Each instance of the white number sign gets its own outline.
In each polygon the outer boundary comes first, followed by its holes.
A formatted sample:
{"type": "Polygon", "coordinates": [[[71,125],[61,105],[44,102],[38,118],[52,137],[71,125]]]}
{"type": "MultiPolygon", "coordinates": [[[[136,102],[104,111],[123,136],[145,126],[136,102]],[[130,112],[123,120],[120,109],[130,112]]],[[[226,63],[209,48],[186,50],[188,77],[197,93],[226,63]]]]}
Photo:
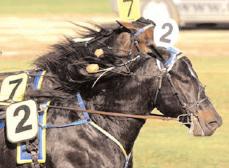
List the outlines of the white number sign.
{"type": "Polygon", "coordinates": [[[27,100],[29,101],[25,101],[18,103],[12,104],[7,108],[6,113],[6,120],[7,136],[8,140],[12,143],[16,143],[28,140],[33,138],[37,136],[38,130],[38,121],[37,106],[34,100],[27,100]]]}
{"type": "Polygon", "coordinates": [[[156,22],[156,26],[154,30],[154,40],[157,46],[168,48],[168,47],[172,47],[176,42],[178,38],[179,34],[179,28],[175,20],[174,20],[170,18],[168,19],[154,21],[156,22]]]}
{"type": "Polygon", "coordinates": [[[24,97],[24,94],[26,89],[28,77],[29,76],[25,73],[23,73],[21,74],[9,76],[4,79],[2,83],[0,94],[0,101],[5,101],[9,100],[18,101],[22,101],[24,97]]]}

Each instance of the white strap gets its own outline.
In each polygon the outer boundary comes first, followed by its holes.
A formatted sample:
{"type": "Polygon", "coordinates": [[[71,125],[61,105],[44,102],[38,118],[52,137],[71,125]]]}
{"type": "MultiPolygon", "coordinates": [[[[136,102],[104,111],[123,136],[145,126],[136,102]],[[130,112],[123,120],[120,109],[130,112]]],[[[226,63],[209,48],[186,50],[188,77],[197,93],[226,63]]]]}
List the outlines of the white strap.
{"type": "Polygon", "coordinates": [[[125,157],[126,160],[130,160],[128,158],[129,154],[128,156],[127,153],[122,144],[113,136],[105,130],[98,125],[92,121],[90,121],[89,124],[98,130],[110,139],[117,145],[118,145],[122,152],[125,157]]]}
{"type": "Polygon", "coordinates": [[[39,83],[38,81],[37,88],[35,89],[40,90],[41,90],[42,85],[44,78],[45,73],[46,75],[46,71],[42,71],[41,75],[40,76],[39,83]]]}

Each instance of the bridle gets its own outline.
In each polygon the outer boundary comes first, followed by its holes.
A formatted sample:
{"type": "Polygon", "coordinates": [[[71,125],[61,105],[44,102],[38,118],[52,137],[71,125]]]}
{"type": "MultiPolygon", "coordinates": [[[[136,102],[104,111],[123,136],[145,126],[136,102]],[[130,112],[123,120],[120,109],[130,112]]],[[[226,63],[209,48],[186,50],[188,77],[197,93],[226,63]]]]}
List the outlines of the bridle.
{"type": "MultiPolygon", "coordinates": [[[[192,123],[192,117],[196,117],[198,120],[198,111],[200,104],[201,104],[209,98],[206,97],[201,99],[201,94],[204,89],[205,89],[200,82],[197,77],[195,77],[198,82],[198,89],[197,100],[193,103],[185,103],[180,94],[177,90],[171,77],[170,71],[175,63],[178,59],[182,58],[182,53],[177,53],[173,48],[171,52],[173,54],[172,55],[164,64],[162,63],[164,60],[163,56],[159,53],[156,47],[153,47],[154,54],[156,58],[157,63],[161,63],[162,67],[161,72],[157,77],[158,77],[158,86],[154,97],[153,104],[156,107],[158,95],[162,87],[162,82],[164,77],[165,78],[167,79],[169,83],[174,96],[175,96],[179,103],[183,111],[182,110],[182,114],[177,117],[177,121],[178,121],[183,124],[187,125],[191,125],[192,123]],[[194,107],[194,110],[190,110],[193,109],[194,107]],[[172,60],[169,59],[173,58],[172,59],[172,60]]],[[[142,33],[149,28],[156,26],[154,25],[150,24],[138,30],[134,35],[134,44],[138,51],[139,52],[141,52],[136,37],[142,33]]],[[[185,61],[184,61],[187,66],[189,66],[189,64],[185,61]]],[[[165,116],[160,116],[163,117],[165,116]]]]}
{"type": "MultiPolygon", "coordinates": [[[[181,105],[182,113],[184,114],[179,115],[177,118],[178,121],[185,125],[191,125],[192,123],[192,117],[194,117],[198,119],[198,112],[200,104],[201,104],[207,100],[209,99],[206,97],[205,97],[201,99],[201,93],[204,91],[205,87],[203,87],[199,80],[195,77],[198,82],[198,89],[197,100],[193,103],[189,103],[185,102],[181,95],[178,91],[174,84],[174,83],[171,77],[170,71],[172,68],[171,66],[168,71],[168,67],[164,66],[162,63],[163,69],[161,69],[161,73],[159,77],[158,86],[155,96],[154,100],[154,104],[155,108],[157,105],[157,101],[159,92],[161,91],[162,85],[162,80],[165,78],[168,82],[171,88],[172,93],[179,103],[180,107],[181,105]],[[193,109],[195,110],[192,110],[193,109]]],[[[184,59],[183,61],[189,66],[189,65],[184,59]]],[[[176,61],[179,59],[183,58],[181,57],[176,60],[176,61]]]]}

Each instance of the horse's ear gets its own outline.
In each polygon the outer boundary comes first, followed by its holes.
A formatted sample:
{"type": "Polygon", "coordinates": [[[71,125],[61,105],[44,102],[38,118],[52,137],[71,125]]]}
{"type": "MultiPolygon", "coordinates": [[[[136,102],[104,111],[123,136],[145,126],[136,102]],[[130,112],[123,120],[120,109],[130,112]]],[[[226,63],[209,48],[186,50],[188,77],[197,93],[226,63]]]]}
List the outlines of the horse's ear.
{"type": "Polygon", "coordinates": [[[134,26],[133,23],[129,22],[116,21],[119,25],[124,27],[129,30],[134,31],[138,30],[136,29],[138,28],[134,26]]]}

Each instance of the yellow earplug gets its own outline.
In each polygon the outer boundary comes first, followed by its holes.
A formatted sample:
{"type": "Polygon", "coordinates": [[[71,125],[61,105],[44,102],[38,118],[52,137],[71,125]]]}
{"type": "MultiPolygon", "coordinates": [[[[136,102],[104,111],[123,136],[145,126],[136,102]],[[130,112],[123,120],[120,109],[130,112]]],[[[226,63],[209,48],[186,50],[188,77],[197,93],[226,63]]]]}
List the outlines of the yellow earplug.
{"type": "Polygon", "coordinates": [[[95,56],[99,58],[100,57],[104,55],[104,53],[103,49],[96,49],[94,53],[95,56]]]}
{"type": "Polygon", "coordinates": [[[88,66],[87,64],[86,71],[89,73],[97,73],[99,69],[99,65],[97,64],[89,64],[88,66]]]}

